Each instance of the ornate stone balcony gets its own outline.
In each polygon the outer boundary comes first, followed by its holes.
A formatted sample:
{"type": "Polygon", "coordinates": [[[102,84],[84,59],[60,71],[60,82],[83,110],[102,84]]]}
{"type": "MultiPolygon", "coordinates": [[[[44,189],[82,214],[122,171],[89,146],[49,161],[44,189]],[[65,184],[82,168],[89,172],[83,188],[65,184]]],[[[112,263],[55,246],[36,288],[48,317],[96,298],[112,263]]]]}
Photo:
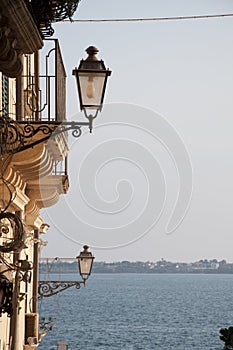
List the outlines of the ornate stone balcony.
{"type": "Polygon", "coordinates": [[[56,147],[57,153],[51,151],[51,145],[46,145],[43,143],[33,148],[16,154],[12,157],[10,162],[4,175],[4,182],[1,182],[0,187],[0,191],[5,202],[5,203],[10,202],[9,211],[25,211],[25,223],[33,228],[39,228],[43,222],[40,216],[40,209],[54,205],[59,199],[59,195],[67,193],[69,186],[68,175],[52,175],[55,160],[57,157],[61,157],[61,151],[56,147]]]}

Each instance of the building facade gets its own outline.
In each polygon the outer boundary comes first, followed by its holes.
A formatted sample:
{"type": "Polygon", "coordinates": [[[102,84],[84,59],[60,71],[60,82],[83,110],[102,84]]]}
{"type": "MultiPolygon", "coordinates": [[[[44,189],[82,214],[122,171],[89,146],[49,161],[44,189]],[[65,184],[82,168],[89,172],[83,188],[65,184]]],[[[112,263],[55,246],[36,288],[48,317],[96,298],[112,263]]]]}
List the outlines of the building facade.
{"type": "MultiPolygon", "coordinates": [[[[68,151],[66,133],[61,133],[49,138],[57,126],[52,122],[57,121],[62,122],[66,120],[65,100],[66,92],[65,88],[66,76],[58,40],[54,39],[46,42],[45,38],[53,33],[51,25],[52,19],[48,16],[37,17],[42,13],[40,8],[36,10],[32,5],[37,1],[11,0],[1,0],[0,5],[0,180],[0,350],[27,350],[36,348],[44,334],[40,330],[37,304],[38,300],[38,253],[41,242],[41,235],[47,230],[48,226],[40,215],[40,209],[54,205],[59,200],[59,196],[66,193],[69,186],[66,168],[66,159],[68,151]],[[41,64],[40,53],[41,49],[48,44],[54,71],[50,74],[45,63],[41,64]],[[46,124],[46,128],[39,127],[46,124]]],[[[68,18],[76,8],[78,1],[74,1],[73,7],[69,9],[68,18]]],[[[57,1],[44,1],[46,5],[57,1]]],[[[48,8],[44,7],[45,14],[48,15],[48,8]]],[[[60,17],[68,15],[60,11],[60,17]]]]}

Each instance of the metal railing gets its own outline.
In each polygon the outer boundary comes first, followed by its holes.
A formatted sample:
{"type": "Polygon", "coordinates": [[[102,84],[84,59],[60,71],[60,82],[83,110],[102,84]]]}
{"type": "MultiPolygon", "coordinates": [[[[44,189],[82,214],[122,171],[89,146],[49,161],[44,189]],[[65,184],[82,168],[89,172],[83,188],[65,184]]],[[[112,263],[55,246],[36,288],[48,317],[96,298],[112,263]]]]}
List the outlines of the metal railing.
{"type": "Polygon", "coordinates": [[[34,67],[34,71],[32,74],[32,67],[31,56],[26,55],[26,75],[23,75],[24,97],[24,119],[32,121],[66,121],[66,74],[58,39],[45,40],[45,47],[42,52],[40,63],[35,60],[33,63],[34,67]],[[38,68],[40,64],[40,73],[38,68]],[[45,74],[41,74],[42,71],[45,74]],[[48,51],[44,53],[47,49],[48,51]]]}

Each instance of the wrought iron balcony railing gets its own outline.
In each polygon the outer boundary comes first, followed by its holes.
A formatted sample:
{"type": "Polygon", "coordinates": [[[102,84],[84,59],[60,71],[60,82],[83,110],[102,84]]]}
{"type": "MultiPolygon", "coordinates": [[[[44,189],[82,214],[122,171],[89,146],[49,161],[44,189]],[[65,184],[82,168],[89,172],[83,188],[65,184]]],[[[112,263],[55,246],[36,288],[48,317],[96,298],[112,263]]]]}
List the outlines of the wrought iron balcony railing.
{"type": "Polygon", "coordinates": [[[58,39],[45,40],[45,48],[42,53],[47,49],[47,50],[40,62],[40,68],[43,72],[38,74],[37,72],[31,73],[31,56],[26,56],[26,65],[27,69],[26,73],[23,77],[24,93],[24,119],[31,121],[58,121],[62,122],[66,120],[66,72],[64,66],[58,39]]]}

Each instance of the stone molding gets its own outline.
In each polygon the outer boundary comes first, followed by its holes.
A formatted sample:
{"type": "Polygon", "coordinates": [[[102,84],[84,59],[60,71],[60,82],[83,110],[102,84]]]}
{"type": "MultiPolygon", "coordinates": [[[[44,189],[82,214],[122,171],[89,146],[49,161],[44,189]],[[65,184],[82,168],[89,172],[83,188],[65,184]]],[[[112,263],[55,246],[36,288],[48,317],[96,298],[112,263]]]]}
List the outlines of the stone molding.
{"type": "Polygon", "coordinates": [[[0,5],[0,69],[7,77],[14,78],[18,76],[22,73],[23,67],[21,55],[24,54],[30,54],[35,52],[42,48],[43,44],[42,38],[31,15],[26,6],[23,0],[1,0],[0,5]]]}
{"type": "Polygon", "coordinates": [[[0,13],[7,17],[8,21],[8,27],[12,30],[16,40],[17,40],[16,46],[16,50],[20,51],[21,53],[28,54],[35,52],[43,47],[43,41],[39,31],[37,28],[35,23],[32,17],[25,4],[24,0],[1,0],[0,5],[0,13]]]}
{"type": "MultiPolygon", "coordinates": [[[[57,147],[53,143],[54,151],[51,150],[51,144],[48,148],[44,142],[30,149],[15,154],[10,158],[8,160],[8,165],[6,170],[4,173],[4,180],[10,184],[13,195],[12,203],[8,209],[11,211],[25,210],[25,224],[33,228],[39,228],[43,222],[42,218],[40,216],[40,209],[42,208],[49,207],[57,203],[61,194],[67,193],[69,186],[68,175],[52,175],[54,160],[62,158],[67,146],[61,139],[57,139],[63,144],[57,147]]],[[[0,189],[6,204],[9,200],[10,196],[7,185],[2,183],[0,185],[0,189]]],[[[7,155],[2,162],[6,161],[7,155]]]]}

